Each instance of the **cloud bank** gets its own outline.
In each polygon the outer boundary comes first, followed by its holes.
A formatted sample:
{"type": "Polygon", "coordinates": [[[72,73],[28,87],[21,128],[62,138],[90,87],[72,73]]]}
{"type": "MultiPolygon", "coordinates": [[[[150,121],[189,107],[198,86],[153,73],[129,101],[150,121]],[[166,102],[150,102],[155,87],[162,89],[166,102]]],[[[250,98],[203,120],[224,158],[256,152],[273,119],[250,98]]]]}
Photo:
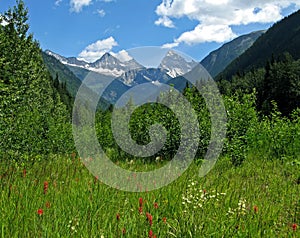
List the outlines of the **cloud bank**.
{"type": "Polygon", "coordinates": [[[221,43],[232,39],[236,37],[236,34],[232,31],[232,26],[246,25],[253,23],[273,23],[283,18],[282,14],[282,10],[294,5],[298,7],[300,6],[300,1],[282,0],[254,0],[250,1],[232,0],[162,0],[161,4],[156,9],[156,13],[159,18],[155,22],[156,25],[160,25],[166,27],[175,27],[173,20],[186,17],[191,20],[195,20],[199,22],[197,26],[192,30],[184,32],[176,39],[171,43],[167,43],[162,47],[169,48],[176,47],[181,43],[185,43],[190,45],[207,42],[216,42],[221,43]]]}

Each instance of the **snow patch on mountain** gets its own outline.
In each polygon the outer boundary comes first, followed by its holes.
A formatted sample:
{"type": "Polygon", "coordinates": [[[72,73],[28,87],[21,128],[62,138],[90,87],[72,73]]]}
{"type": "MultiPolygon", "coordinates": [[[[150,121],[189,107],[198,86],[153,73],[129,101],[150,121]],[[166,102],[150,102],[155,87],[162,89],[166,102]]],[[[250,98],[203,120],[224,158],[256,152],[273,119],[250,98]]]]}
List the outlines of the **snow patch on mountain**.
{"type": "Polygon", "coordinates": [[[120,61],[120,60],[109,53],[105,53],[101,58],[96,61],[92,63],[89,63],[80,59],[73,57],[71,57],[67,58],[48,50],[47,49],[46,53],[54,57],[62,63],[66,65],[78,67],[82,68],[98,73],[103,74],[108,76],[119,77],[126,73],[127,71],[132,70],[142,69],[145,68],[133,59],[131,58],[127,58],[130,60],[126,61],[120,61]]]}
{"type": "Polygon", "coordinates": [[[192,70],[198,63],[192,60],[190,61],[186,60],[184,57],[179,55],[179,54],[172,50],[169,50],[166,55],[161,62],[159,66],[160,69],[165,70],[168,75],[173,78],[183,75],[192,70]]]}

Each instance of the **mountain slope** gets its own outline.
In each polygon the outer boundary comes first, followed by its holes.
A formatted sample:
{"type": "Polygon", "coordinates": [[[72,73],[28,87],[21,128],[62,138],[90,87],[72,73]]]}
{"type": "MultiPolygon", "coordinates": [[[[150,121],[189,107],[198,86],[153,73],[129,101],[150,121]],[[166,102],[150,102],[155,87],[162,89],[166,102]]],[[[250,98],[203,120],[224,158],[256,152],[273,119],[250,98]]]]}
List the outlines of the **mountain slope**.
{"type": "MultiPolygon", "coordinates": [[[[73,98],[73,100],[76,96],[78,90],[82,83],[81,79],[74,75],[74,73],[68,68],[72,66],[69,66],[61,63],[56,57],[45,52],[42,52],[44,63],[51,75],[53,79],[59,78],[58,79],[61,84],[67,85],[66,86],[67,90],[73,98]]],[[[105,110],[109,107],[110,103],[102,97],[99,101],[98,105],[101,109],[105,110]]],[[[80,69],[81,74],[84,69],[77,67],[73,67],[75,72],[76,69],[80,69]]],[[[87,74],[83,77],[85,77],[90,71],[86,70],[85,73],[87,74]]]]}
{"type": "Polygon", "coordinates": [[[81,84],[81,80],[76,77],[69,69],[56,58],[44,52],[42,52],[43,59],[45,64],[53,79],[55,79],[57,74],[59,82],[61,83],[65,83],[68,91],[71,95],[71,96],[75,98],[77,91],[81,84]]]}
{"type": "Polygon", "coordinates": [[[223,45],[223,46],[216,50],[212,52],[206,57],[201,61],[202,66],[210,73],[212,77],[214,77],[220,73],[222,71],[234,60],[248,49],[265,31],[257,31],[246,35],[243,35],[223,45]]]}
{"type": "Polygon", "coordinates": [[[272,58],[277,59],[287,52],[296,60],[300,58],[300,24],[299,26],[300,18],[300,10],[299,10],[275,24],[264,34],[260,37],[257,40],[253,45],[240,56],[235,60],[231,63],[228,66],[222,73],[218,75],[217,80],[219,80],[222,78],[226,79],[230,79],[233,75],[240,72],[245,73],[250,71],[250,70],[259,68],[265,66],[268,61],[272,60],[272,58]]]}

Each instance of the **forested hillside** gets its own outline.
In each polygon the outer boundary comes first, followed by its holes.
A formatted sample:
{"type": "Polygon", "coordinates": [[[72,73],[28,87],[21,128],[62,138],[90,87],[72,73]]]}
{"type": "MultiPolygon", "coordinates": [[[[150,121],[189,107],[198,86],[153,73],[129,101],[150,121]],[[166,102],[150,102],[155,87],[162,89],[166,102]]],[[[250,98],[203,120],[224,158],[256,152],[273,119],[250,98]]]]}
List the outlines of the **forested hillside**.
{"type": "Polygon", "coordinates": [[[300,19],[300,11],[297,11],[279,22],[274,24],[267,32],[257,39],[257,41],[244,53],[231,63],[230,63],[226,69],[217,76],[217,79],[230,79],[234,75],[240,73],[245,73],[265,66],[267,62],[273,59],[280,59],[286,51],[288,53],[296,60],[300,58],[300,29],[299,25],[300,19]]]}
{"type": "Polygon", "coordinates": [[[216,78],[219,84],[221,92],[227,95],[251,93],[255,90],[256,96],[256,106],[259,111],[266,115],[270,114],[273,108],[275,102],[280,112],[287,117],[292,111],[300,106],[300,40],[300,30],[299,26],[300,18],[300,11],[298,11],[274,25],[264,34],[243,54],[235,60],[216,78]]]}

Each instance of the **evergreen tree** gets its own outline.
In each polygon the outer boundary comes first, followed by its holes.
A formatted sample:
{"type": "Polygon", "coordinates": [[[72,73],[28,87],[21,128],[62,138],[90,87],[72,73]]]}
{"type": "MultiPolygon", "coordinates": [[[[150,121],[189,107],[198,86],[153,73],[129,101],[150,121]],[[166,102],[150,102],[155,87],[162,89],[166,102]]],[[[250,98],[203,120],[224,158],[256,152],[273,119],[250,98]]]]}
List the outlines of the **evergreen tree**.
{"type": "Polygon", "coordinates": [[[57,93],[54,89],[50,75],[45,68],[38,43],[33,40],[33,36],[27,34],[29,27],[27,23],[28,17],[28,11],[25,6],[23,1],[19,0],[14,8],[10,9],[3,14],[1,21],[6,23],[0,25],[0,135],[1,139],[0,146],[0,150],[4,157],[11,157],[18,158],[41,154],[63,152],[64,148],[71,145],[66,135],[70,129],[70,125],[65,124],[69,121],[67,110],[61,102],[57,93]]]}

